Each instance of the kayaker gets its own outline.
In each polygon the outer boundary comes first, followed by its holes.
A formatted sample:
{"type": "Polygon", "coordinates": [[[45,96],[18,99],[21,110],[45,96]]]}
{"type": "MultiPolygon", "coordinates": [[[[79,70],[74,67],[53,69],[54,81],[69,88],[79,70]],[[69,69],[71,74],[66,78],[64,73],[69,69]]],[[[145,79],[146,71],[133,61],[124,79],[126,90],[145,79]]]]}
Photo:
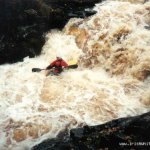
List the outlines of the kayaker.
{"type": "Polygon", "coordinates": [[[46,76],[50,75],[48,74],[54,75],[58,75],[62,72],[64,68],[68,67],[68,65],[61,57],[57,56],[55,61],[53,61],[50,65],[46,67],[46,76]]]}

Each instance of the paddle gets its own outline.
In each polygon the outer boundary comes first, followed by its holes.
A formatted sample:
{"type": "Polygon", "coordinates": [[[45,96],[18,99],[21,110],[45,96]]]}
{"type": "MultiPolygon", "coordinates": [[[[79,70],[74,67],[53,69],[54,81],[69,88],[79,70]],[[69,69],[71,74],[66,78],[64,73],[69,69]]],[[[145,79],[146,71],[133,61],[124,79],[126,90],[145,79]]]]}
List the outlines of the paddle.
{"type": "Polygon", "coordinates": [[[32,68],[32,72],[39,72],[43,70],[47,70],[46,69],[34,68],[32,68]]]}
{"type": "Polygon", "coordinates": [[[72,65],[70,65],[66,68],[72,69],[74,69],[78,68],[78,65],[76,64],[72,65]]]}
{"type": "MultiPolygon", "coordinates": [[[[46,69],[34,68],[32,68],[32,72],[39,72],[43,70],[47,70],[46,69]]],[[[76,64],[72,65],[70,65],[66,68],[69,69],[74,69],[78,67],[78,65],[76,64]]]]}

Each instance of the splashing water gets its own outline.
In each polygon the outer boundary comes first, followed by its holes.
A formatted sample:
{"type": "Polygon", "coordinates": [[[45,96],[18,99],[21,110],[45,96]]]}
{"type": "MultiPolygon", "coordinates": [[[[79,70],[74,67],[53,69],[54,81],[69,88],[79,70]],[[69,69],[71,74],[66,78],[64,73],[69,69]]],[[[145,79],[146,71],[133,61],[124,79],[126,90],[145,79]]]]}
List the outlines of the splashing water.
{"type": "Polygon", "coordinates": [[[44,45],[42,53],[39,57],[33,58],[25,58],[23,62],[16,63],[11,65],[7,64],[0,66],[0,75],[1,73],[0,83],[1,87],[0,94],[0,145],[1,150],[22,150],[27,149],[47,138],[55,137],[58,133],[64,129],[69,129],[87,124],[92,125],[100,124],[111,120],[115,118],[130,116],[140,114],[150,110],[150,79],[147,75],[142,79],[135,76],[130,72],[141,71],[141,68],[150,69],[146,67],[150,64],[149,58],[150,40],[150,31],[144,28],[149,22],[147,15],[150,7],[150,3],[134,5],[128,2],[116,2],[109,1],[96,5],[97,14],[84,20],[82,19],[72,19],[65,27],[64,32],[56,31],[52,31],[46,35],[47,42],[44,45]],[[55,59],[56,55],[61,55],[67,62],[73,59],[79,59],[79,68],[75,70],[66,70],[59,76],[51,76],[45,77],[44,71],[39,73],[32,73],[31,69],[35,67],[44,68],[53,60],[55,59]],[[117,50],[123,47],[128,54],[127,60],[123,63],[124,69],[118,68],[123,57],[117,64],[115,58],[117,50]],[[131,59],[136,56],[134,60],[139,61],[133,65],[131,59]],[[98,48],[92,46],[98,42],[98,48]],[[116,73],[120,69],[122,70],[118,73],[116,73]],[[114,62],[114,66],[110,65],[114,62]],[[129,56],[133,53],[132,57],[129,56]]]}

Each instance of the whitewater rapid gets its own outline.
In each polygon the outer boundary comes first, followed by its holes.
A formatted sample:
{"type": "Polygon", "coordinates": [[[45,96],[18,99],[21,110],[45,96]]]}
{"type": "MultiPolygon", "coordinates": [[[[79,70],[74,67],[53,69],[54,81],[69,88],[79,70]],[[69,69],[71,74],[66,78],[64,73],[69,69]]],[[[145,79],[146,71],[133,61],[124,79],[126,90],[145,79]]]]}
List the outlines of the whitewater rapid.
{"type": "MultiPolygon", "coordinates": [[[[56,137],[59,132],[65,129],[69,129],[85,125],[94,125],[101,124],[116,118],[138,115],[149,111],[150,109],[149,93],[150,85],[150,78],[148,77],[143,81],[133,77],[125,72],[125,75],[120,75],[112,74],[106,70],[106,64],[104,58],[100,57],[102,61],[98,64],[93,64],[87,68],[85,64],[87,60],[91,59],[90,54],[85,52],[92,44],[92,42],[97,40],[97,36],[94,37],[94,31],[96,36],[96,33],[100,30],[93,30],[92,28],[93,41],[89,41],[87,49],[82,50],[83,47],[77,46],[75,36],[71,35],[68,35],[64,32],[53,30],[46,34],[46,42],[43,48],[41,55],[34,58],[25,57],[23,62],[19,62],[14,64],[6,64],[0,66],[0,116],[0,150],[23,150],[28,149],[44,140],[44,139],[56,137]],[[66,70],[59,76],[50,76],[46,77],[44,71],[37,73],[33,73],[31,70],[36,67],[40,68],[44,68],[49,65],[49,63],[55,59],[56,55],[61,55],[65,61],[69,62],[72,60],[79,60],[78,69],[66,70]]],[[[134,4],[119,2],[109,2],[97,5],[95,9],[104,16],[104,20],[109,21],[107,14],[104,10],[110,10],[115,8],[113,6],[120,6],[125,8],[127,13],[132,7],[135,9],[144,9],[142,4],[134,5],[134,4]]],[[[142,29],[138,28],[138,31],[143,34],[146,38],[140,43],[140,47],[145,50],[145,54],[141,55],[144,57],[149,53],[147,49],[150,48],[150,44],[147,42],[150,38],[147,34],[148,30],[143,33],[143,29],[146,24],[142,19],[140,23],[142,29]]],[[[81,28],[86,26],[86,30],[92,23],[91,20],[88,25],[81,24],[81,28]]],[[[116,31],[113,24],[109,29],[116,31]]],[[[75,23],[84,19],[74,19],[75,23]]],[[[112,10],[114,14],[118,14],[120,12],[112,10]]],[[[133,34],[128,38],[132,40],[133,35],[135,35],[132,30],[133,34]]],[[[127,44],[131,47],[135,47],[135,44],[127,44]]],[[[125,12],[123,17],[128,19],[125,12]]],[[[134,19],[129,21],[134,24],[134,19]]],[[[114,19],[117,16],[115,16],[110,19],[114,19]]],[[[66,28],[70,26],[69,22],[66,28]]],[[[118,22],[122,22],[118,18],[118,22]]],[[[123,43],[119,43],[119,47],[123,43]]],[[[116,10],[120,8],[116,7],[116,10]]],[[[117,29],[117,24],[115,26],[117,29]]]]}

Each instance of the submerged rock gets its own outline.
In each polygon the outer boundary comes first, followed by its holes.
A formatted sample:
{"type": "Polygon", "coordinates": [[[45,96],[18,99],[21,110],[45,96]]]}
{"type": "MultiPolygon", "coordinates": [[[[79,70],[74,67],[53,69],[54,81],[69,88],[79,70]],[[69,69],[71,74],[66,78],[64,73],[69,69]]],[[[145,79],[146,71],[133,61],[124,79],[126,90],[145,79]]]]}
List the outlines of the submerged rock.
{"type": "Polygon", "coordinates": [[[107,149],[142,149],[146,150],[150,148],[150,138],[149,134],[150,126],[150,112],[139,116],[123,118],[117,119],[101,125],[93,126],[84,126],[83,128],[73,129],[72,129],[68,135],[66,131],[63,135],[62,133],[60,134],[64,136],[58,136],[57,138],[53,139],[49,139],[45,141],[40,144],[33,147],[32,150],[60,150],[65,149],[72,150],[70,149],[79,150],[81,149],[84,150],[90,149],[88,150],[107,149]]]}
{"type": "Polygon", "coordinates": [[[91,10],[85,8],[92,8],[96,2],[100,2],[102,0],[48,0],[50,1],[44,0],[7,0],[3,1],[0,1],[0,64],[11,62],[15,62],[22,59],[27,56],[33,57],[40,54],[43,45],[45,41],[44,38],[44,33],[53,28],[62,28],[71,17],[85,17],[94,14],[95,12],[91,10]]]}

